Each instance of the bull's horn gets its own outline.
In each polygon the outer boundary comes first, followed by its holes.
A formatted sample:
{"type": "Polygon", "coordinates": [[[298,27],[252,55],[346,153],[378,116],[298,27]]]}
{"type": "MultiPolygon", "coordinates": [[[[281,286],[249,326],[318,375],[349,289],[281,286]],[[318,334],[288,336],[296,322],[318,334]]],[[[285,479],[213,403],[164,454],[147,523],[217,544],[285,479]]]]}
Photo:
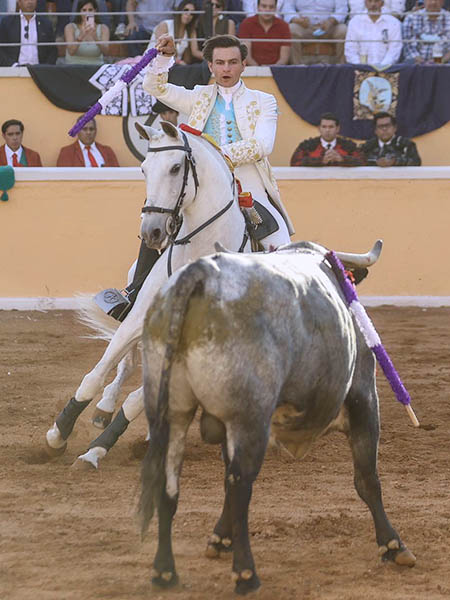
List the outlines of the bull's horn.
{"type": "Polygon", "coordinates": [[[361,267],[368,267],[374,264],[378,259],[381,253],[383,241],[381,240],[377,240],[372,249],[368,252],[364,254],[356,254],[341,252],[336,252],[337,256],[346,267],[354,268],[361,267]]]}

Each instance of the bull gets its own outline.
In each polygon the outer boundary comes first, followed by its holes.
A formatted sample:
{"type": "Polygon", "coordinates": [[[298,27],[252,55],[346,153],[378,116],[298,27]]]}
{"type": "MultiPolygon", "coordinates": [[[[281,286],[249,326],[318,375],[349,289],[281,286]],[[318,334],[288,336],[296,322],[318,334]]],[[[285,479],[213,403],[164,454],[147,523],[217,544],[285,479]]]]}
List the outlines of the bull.
{"type": "Polygon", "coordinates": [[[159,543],[154,562],[153,583],[167,588],[178,581],[171,545],[171,524],[177,508],[180,475],[187,432],[197,410],[201,407],[200,432],[205,443],[221,444],[225,468],[225,499],[222,513],[207,544],[207,556],[214,557],[225,551],[233,550],[232,573],[236,592],[242,595],[260,586],[249,542],[248,513],[253,484],[261,468],[270,435],[296,458],[304,456],[315,439],[334,429],[346,434],[352,451],[355,489],[372,513],[379,551],[383,559],[405,566],[413,566],[416,559],[402,541],[385,514],[377,468],[379,432],[379,411],[375,377],[375,359],[348,309],[336,278],[326,259],[326,248],[305,241],[262,256],[221,253],[201,259],[181,269],[158,294],[147,316],[143,333],[143,361],[145,406],[151,432],[151,443],[142,465],[142,487],[139,505],[143,535],[156,509],[158,513],[159,543]]]}

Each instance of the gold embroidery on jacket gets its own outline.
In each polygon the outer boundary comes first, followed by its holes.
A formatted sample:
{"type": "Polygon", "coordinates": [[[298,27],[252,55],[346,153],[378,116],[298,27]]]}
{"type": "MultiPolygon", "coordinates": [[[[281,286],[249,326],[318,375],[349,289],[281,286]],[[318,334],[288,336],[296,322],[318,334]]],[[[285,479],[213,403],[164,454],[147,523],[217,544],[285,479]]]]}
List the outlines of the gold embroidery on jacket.
{"type": "Polygon", "coordinates": [[[256,123],[258,118],[260,114],[260,109],[258,108],[258,104],[256,101],[252,101],[246,106],[247,116],[249,123],[249,127],[253,134],[254,132],[256,127],[256,123]]]}
{"type": "Polygon", "coordinates": [[[231,158],[234,165],[238,166],[242,164],[259,161],[262,157],[260,151],[259,144],[255,138],[249,138],[249,139],[240,141],[227,145],[223,148],[224,152],[231,158]]]}
{"type": "Polygon", "coordinates": [[[193,127],[198,127],[199,124],[203,124],[208,109],[210,105],[211,97],[208,92],[203,92],[200,97],[195,103],[191,113],[189,117],[189,125],[193,127]]]}
{"type": "Polygon", "coordinates": [[[165,73],[160,73],[156,75],[156,80],[155,84],[157,92],[157,95],[161,95],[166,93],[167,89],[168,77],[168,72],[163,72],[165,73]]]}

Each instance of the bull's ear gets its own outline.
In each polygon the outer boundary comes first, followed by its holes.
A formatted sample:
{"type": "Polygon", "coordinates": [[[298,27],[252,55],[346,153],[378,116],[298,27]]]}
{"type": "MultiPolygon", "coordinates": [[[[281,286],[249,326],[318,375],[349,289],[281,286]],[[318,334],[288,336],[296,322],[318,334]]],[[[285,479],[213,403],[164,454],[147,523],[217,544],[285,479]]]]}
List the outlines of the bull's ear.
{"type": "Polygon", "coordinates": [[[165,133],[169,136],[175,139],[179,139],[179,133],[177,128],[171,123],[167,121],[161,121],[161,127],[164,132],[165,133]]]}
{"type": "Polygon", "coordinates": [[[138,132],[142,138],[148,140],[149,142],[152,136],[158,135],[158,131],[157,130],[153,128],[148,126],[142,125],[138,122],[135,122],[135,127],[138,132]]]}

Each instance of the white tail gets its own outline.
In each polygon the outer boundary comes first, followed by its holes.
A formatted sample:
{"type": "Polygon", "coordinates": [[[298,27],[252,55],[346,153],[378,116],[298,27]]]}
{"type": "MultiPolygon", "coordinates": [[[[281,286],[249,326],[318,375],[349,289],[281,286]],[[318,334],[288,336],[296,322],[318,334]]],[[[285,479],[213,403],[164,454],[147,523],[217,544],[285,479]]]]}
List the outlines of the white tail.
{"type": "Polygon", "coordinates": [[[120,323],[105,313],[94,301],[93,296],[85,294],[77,294],[75,297],[77,301],[78,308],[76,310],[78,320],[83,324],[93,330],[93,333],[84,337],[110,341],[118,328],[120,323]]]}

